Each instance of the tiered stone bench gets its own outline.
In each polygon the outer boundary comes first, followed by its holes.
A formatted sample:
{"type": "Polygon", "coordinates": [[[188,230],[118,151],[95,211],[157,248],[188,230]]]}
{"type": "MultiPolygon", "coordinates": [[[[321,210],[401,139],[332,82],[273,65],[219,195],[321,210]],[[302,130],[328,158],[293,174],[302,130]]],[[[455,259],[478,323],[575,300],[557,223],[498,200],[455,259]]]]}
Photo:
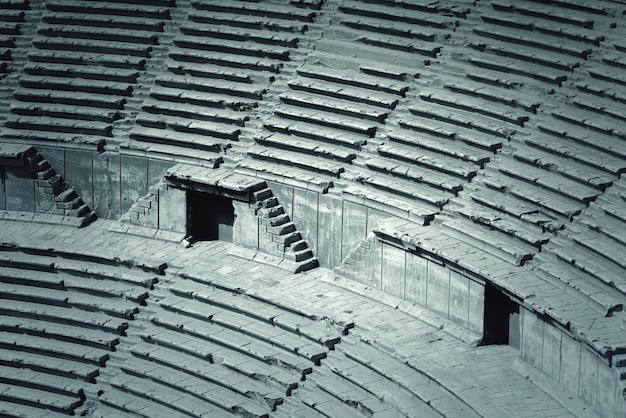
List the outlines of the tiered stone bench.
{"type": "Polygon", "coordinates": [[[45,5],[46,10],[37,31],[32,40],[33,47],[28,56],[30,61],[25,68],[26,75],[20,78],[20,90],[15,92],[15,100],[6,124],[10,129],[4,135],[46,141],[46,135],[49,131],[52,140],[63,141],[75,137],[95,141],[94,137],[112,137],[114,124],[127,116],[123,112],[127,99],[133,95],[138,82],[139,72],[150,57],[154,47],[158,45],[163,21],[169,18],[169,8],[174,2],[163,2],[159,5],[94,2],[83,4],[79,2],[50,2],[45,5]],[[138,16],[155,24],[137,24],[138,16]],[[71,108],[58,108],[58,104],[71,105],[71,108]],[[103,16],[117,16],[105,20],[103,16]],[[118,15],[121,22],[115,22],[118,15]]]}
{"type": "Polygon", "coordinates": [[[0,331],[2,335],[0,346],[1,390],[3,403],[10,402],[15,407],[3,409],[3,414],[39,416],[51,411],[71,415],[84,403],[89,386],[94,383],[128,327],[128,323],[138,311],[138,305],[145,305],[147,292],[157,280],[155,275],[162,271],[163,267],[157,264],[150,266],[142,264],[153,273],[123,266],[125,261],[94,249],[87,250],[61,245],[57,250],[35,243],[19,247],[6,242],[0,245],[0,289],[1,307],[0,331]]]}
{"type": "Polygon", "coordinates": [[[100,402],[118,411],[133,412],[136,405],[149,400],[169,408],[195,416],[205,416],[206,411],[217,415],[229,413],[240,415],[264,417],[274,413],[289,414],[304,407],[293,401],[293,393],[298,390],[299,382],[312,373],[340,340],[340,331],[325,326],[315,318],[252,295],[248,296],[237,291],[225,276],[201,270],[186,269],[167,286],[157,286],[159,294],[157,304],[148,303],[149,313],[143,317],[139,338],[133,338],[130,346],[109,362],[101,380],[109,385],[103,390],[105,397],[100,397],[100,402]],[[184,399],[189,400],[167,404],[164,399],[184,399]],[[122,403],[116,399],[128,399],[122,403]]]}

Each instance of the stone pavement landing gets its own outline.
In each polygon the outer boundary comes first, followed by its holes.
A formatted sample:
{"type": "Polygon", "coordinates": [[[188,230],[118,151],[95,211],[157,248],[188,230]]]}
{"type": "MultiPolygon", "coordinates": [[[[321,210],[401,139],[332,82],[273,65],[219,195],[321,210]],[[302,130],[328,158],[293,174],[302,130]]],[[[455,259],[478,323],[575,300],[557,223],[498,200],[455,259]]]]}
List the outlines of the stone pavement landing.
{"type": "MultiPolygon", "coordinates": [[[[540,372],[519,363],[517,350],[507,346],[474,347],[446,333],[436,326],[389,306],[389,299],[380,295],[387,303],[382,303],[334,284],[334,278],[329,270],[318,268],[307,273],[293,274],[278,268],[229,255],[230,244],[222,242],[199,242],[188,248],[172,242],[110,232],[111,221],[97,220],[88,227],[80,229],[67,226],[0,220],[0,242],[26,245],[35,242],[52,247],[71,244],[76,247],[98,248],[116,252],[126,258],[159,260],[168,264],[168,281],[184,283],[184,273],[199,275],[213,271],[226,286],[253,296],[309,313],[323,321],[344,325],[349,334],[321,364],[328,366],[334,376],[341,373],[341,358],[351,360],[368,352],[377,357],[363,360],[372,369],[377,368],[392,377],[403,388],[411,388],[419,374],[440,394],[426,400],[441,414],[446,416],[521,417],[562,417],[577,416],[594,417],[593,413],[549,383],[543,385],[540,372]],[[439,405],[436,399],[449,399],[439,405]]],[[[407,409],[403,414],[412,415],[407,409]]]]}

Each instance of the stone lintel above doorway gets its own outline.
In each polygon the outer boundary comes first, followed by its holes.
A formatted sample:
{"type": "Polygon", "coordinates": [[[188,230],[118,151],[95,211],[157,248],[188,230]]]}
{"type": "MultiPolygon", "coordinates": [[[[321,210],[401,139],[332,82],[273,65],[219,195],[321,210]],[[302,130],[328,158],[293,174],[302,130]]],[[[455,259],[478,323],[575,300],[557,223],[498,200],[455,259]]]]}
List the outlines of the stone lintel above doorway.
{"type": "Polygon", "coordinates": [[[257,178],[236,173],[230,170],[221,168],[214,169],[184,164],[179,164],[167,170],[165,177],[168,185],[182,189],[202,192],[219,195],[245,202],[251,202],[253,192],[263,189],[267,187],[264,180],[257,178]]]}

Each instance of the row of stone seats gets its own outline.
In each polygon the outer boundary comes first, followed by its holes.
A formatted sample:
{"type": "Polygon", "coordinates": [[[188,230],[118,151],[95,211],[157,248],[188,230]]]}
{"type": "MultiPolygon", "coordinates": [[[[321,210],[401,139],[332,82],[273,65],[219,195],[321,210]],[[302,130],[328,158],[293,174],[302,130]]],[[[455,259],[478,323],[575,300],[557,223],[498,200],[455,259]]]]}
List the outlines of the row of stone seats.
{"type": "MultiPolygon", "coordinates": [[[[462,401],[418,371],[383,351],[355,337],[349,335],[342,338],[342,344],[323,361],[323,366],[312,375],[310,379],[318,388],[344,403],[367,415],[440,417],[475,417],[479,415],[462,401]]],[[[296,391],[295,396],[301,398],[304,403],[312,402],[296,391]]]]}
{"type": "Polygon", "coordinates": [[[216,4],[209,0],[198,0],[192,2],[193,7],[198,10],[208,11],[222,13],[229,13],[234,15],[249,16],[261,16],[276,19],[281,19],[289,21],[312,22],[316,14],[312,11],[302,8],[295,7],[295,3],[287,8],[283,5],[272,3],[261,3],[237,2],[229,5],[223,4],[216,4]]]}
{"type": "Polygon", "coordinates": [[[290,50],[297,47],[298,37],[289,31],[284,35],[268,28],[276,21],[293,22],[294,17],[302,13],[296,8],[293,15],[273,5],[234,3],[230,5],[218,5],[211,2],[192,2],[192,7],[179,33],[174,39],[166,64],[168,72],[157,75],[156,85],[137,120],[139,125],[131,132],[131,138],[144,142],[160,143],[172,143],[180,147],[195,148],[199,146],[204,150],[219,151],[231,146],[230,141],[236,141],[249,118],[239,111],[256,108],[274,77],[266,77],[265,72],[277,73],[289,58],[290,50]],[[151,128],[146,135],[145,127],[151,128]],[[189,133],[189,141],[184,139],[189,133]]]}
{"type": "Polygon", "coordinates": [[[196,23],[202,23],[223,26],[229,26],[233,28],[239,28],[260,30],[265,29],[277,32],[300,34],[305,33],[308,27],[306,23],[298,20],[284,20],[279,17],[271,18],[266,15],[244,14],[236,14],[234,15],[230,12],[223,11],[203,10],[194,9],[188,13],[189,20],[196,23]]]}
{"type": "MultiPolygon", "coordinates": [[[[543,173],[537,171],[531,166],[527,168],[522,164],[504,158],[487,170],[481,180],[489,189],[502,192],[506,191],[507,195],[516,199],[523,205],[529,204],[553,216],[562,218],[563,222],[569,221],[583,209],[588,203],[601,193],[601,191],[585,187],[556,173],[552,173],[547,170],[543,173]],[[513,171],[515,167],[520,171],[513,171]]],[[[513,212],[516,210],[506,208],[506,212],[513,212]]],[[[497,206],[505,206],[504,202],[497,206]]],[[[520,207],[514,203],[514,207],[520,207]]]]}
{"type": "Polygon", "coordinates": [[[166,266],[157,262],[138,263],[101,250],[61,244],[55,249],[38,243],[25,241],[23,247],[2,242],[0,254],[0,331],[2,335],[0,346],[2,413],[11,416],[42,416],[57,413],[72,415],[84,403],[89,385],[94,383],[128,327],[128,321],[133,319],[140,305],[144,305],[150,290],[166,266]]]}
{"type": "Polygon", "coordinates": [[[573,6],[564,2],[551,2],[539,5],[521,5],[508,2],[492,1],[492,11],[481,14],[482,23],[473,29],[473,33],[477,40],[470,42],[469,47],[490,54],[469,58],[470,63],[479,67],[523,76],[560,85],[567,79],[568,73],[578,67],[591,53],[590,45],[599,46],[605,36],[592,32],[595,18],[608,14],[603,8],[581,5],[573,6]],[[537,36],[528,34],[537,31],[537,36]],[[529,63],[537,65],[529,67],[529,63]]]}
{"type": "MultiPolygon", "coordinates": [[[[499,73],[506,73],[529,78],[550,83],[561,86],[563,82],[567,80],[567,76],[552,70],[543,68],[539,68],[535,66],[531,67],[526,64],[521,64],[511,59],[498,59],[492,55],[482,58],[473,56],[467,60],[473,65],[480,68],[480,73],[489,70],[499,73]]],[[[471,71],[474,73],[479,71],[471,71]]]]}
{"type": "Polygon", "coordinates": [[[149,306],[151,312],[143,320],[139,338],[135,338],[131,347],[118,355],[120,361],[109,361],[100,381],[111,385],[110,389],[105,388],[99,402],[114,411],[139,412],[138,406],[147,400],[157,402],[163,410],[169,408],[172,417],[182,413],[194,416],[219,416],[228,414],[261,417],[276,413],[280,416],[293,416],[296,411],[289,399],[298,388],[301,381],[313,371],[340,340],[341,330],[326,327],[311,315],[294,309],[281,306],[255,295],[246,296],[244,291],[235,287],[228,278],[202,269],[193,270],[187,269],[173,279],[167,287],[159,287],[161,294],[157,303],[149,306]]]}
{"type": "Polygon", "coordinates": [[[610,173],[617,175],[625,170],[624,158],[626,154],[626,150],[619,141],[613,141],[608,138],[598,142],[599,136],[591,134],[582,129],[553,121],[549,125],[542,123],[538,124],[539,129],[544,135],[523,138],[528,145],[556,155],[572,158],[576,163],[610,173]]]}
{"type": "Polygon", "coordinates": [[[13,55],[13,51],[16,47],[17,38],[22,34],[22,25],[26,20],[26,15],[25,11],[29,9],[29,4],[27,0],[21,1],[16,1],[6,0],[0,2],[0,74],[5,74],[11,72],[11,64],[14,60],[13,55]]]}
{"type": "MultiPolygon", "coordinates": [[[[413,137],[397,131],[388,136],[393,141],[377,147],[378,154],[384,158],[394,160],[398,167],[386,163],[397,175],[402,175],[404,169],[405,176],[428,184],[433,187],[456,193],[462,188],[462,183],[475,177],[481,165],[473,161],[466,161],[470,158],[459,158],[451,152],[444,153],[439,151],[448,151],[443,147],[434,150],[422,146],[421,141],[416,144],[409,139],[413,137]]],[[[478,161],[484,161],[486,157],[480,157],[478,161]]]]}
{"type": "MultiPolygon", "coordinates": [[[[364,2],[349,0],[342,3],[338,9],[344,13],[359,16],[375,17],[383,20],[403,22],[423,26],[441,29],[453,27],[454,21],[448,17],[443,15],[451,11],[444,6],[434,4],[427,6],[423,6],[429,14],[419,13],[406,13],[406,9],[412,10],[421,10],[410,3],[387,1],[381,3],[368,1],[364,2]]],[[[466,8],[460,7],[453,13],[461,18],[469,12],[466,8]]]]}
{"type": "Polygon", "coordinates": [[[427,7],[416,12],[414,5],[400,2],[385,2],[381,4],[364,3],[353,1],[347,1],[340,4],[341,22],[343,28],[329,29],[330,36],[333,37],[332,32],[337,32],[337,39],[353,39],[360,43],[372,47],[409,53],[423,56],[426,62],[428,58],[435,58],[441,52],[441,41],[448,37],[445,31],[454,25],[454,20],[444,15],[451,11],[437,6],[427,7]],[[419,13],[427,10],[428,13],[419,13]]]}
{"type": "Polygon", "coordinates": [[[255,141],[259,144],[266,146],[313,155],[328,159],[340,161],[348,163],[354,159],[356,155],[353,151],[343,149],[339,147],[317,142],[311,139],[304,137],[300,137],[293,135],[287,135],[280,133],[269,133],[262,136],[255,136],[255,141]]]}
{"type": "Polygon", "coordinates": [[[434,183],[435,179],[426,179],[421,170],[407,165],[401,165],[392,160],[377,157],[375,158],[370,158],[360,163],[373,172],[365,172],[358,175],[357,181],[360,183],[382,191],[394,196],[407,199],[414,201],[416,205],[433,206],[440,209],[449,202],[447,201],[454,196],[448,189],[454,188],[454,185],[446,184],[444,179],[436,188],[425,182],[429,180],[434,183]]]}
{"type": "MultiPolygon", "coordinates": [[[[216,39],[222,39],[226,41],[236,41],[240,42],[251,41],[257,43],[275,47],[277,52],[282,48],[297,48],[299,39],[296,35],[286,34],[277,34],[273,32],[269,32],[256,30],[243,30],[239,28],[227,27],[208,27],[202,22],[193,22],[187,22],[180,27],[181,32],[187,35],[195,37],[208,37],[216,39]]],[[[279,53],[280,57],[286,54],[279,53]]],[[[197,16],[195,14],[192,19],[197,16]]]]}
{"type": "Polygon", "coordinates": [[[604,40],[604,36],[598,33],[590,32],[584,29],[579,29],[575,27],[567,27],[559,26],[555,27],[551,22],[538,21],[534,16],[527,16],[517,14],[513,15],[495,14],[489,13],[483,13],[480,18],[486,23],[497,25],[506,28],[513,28],[528,31],[536,31],[542,34],[559,37],[597,46],[604,40]]]}
{"type": "Polygon", "coordinates": [[[71,135],[87,139],[97,136],[112,136],[114,123],[124,118],[126,113],[106,111],[110,109],[123,110],[129,97],[133,95],[141,72],[156,45],[163,30],[163,20],[169,19],[169,8],[174,2],[149,3],[125,2],[108,3],[104,2],[53,2],[46,3],[41,22],[32,40],[33,49],[27,54],[30,62],[25,65],[25,76],[20,78],[20,87],[15,93],[16,101],[13,105],[6,125],[13,129],[7,134],[36,139],[45,139],[46,133],[50,132],[50,139],[63,140],[71,135]],[[59,112],[53,105],[60,104],[71,104],[72,108],[59,112]],[[140,17],[144,23],[138,23],[140,17]]]}
{"type": "Polygon", "coordinates": [[[170,19],[170,7],[176,6],[174,0],[162,0],[157,2],[145,1],[141,2],[133,1],[129,1],[127,5],[123,2],[104,2],[94,1],[87,3],[76,1],[52,1],[46,3],[46,7],[49,11],[65,13],[71,13],[89,15],[114,15],[131,16],[152,19],[170,19]]]}
{"type": "MultiPolygon", "coordinates": [[[[329,71],[325,65],[305,65],[297,70],[298,77],[288,82],[289,91],[280,95],[281,103],[274,112],[276,117],[265,123],[265,129],[278,133],[257,138],[257,142],[265,146],[317,156],[325,159],[315,161],[292,154],[282,160],[275,151],[261,151],[265,158],[277,162],[303,161],[295,166],[309,170],[339,176],[344,170],[341,164],[324,161],[330,159],[346,163],[353,161],[356,157],[355,152],[342,150],[341,146],[358,149],[370,138],[375,135],[378,124],[383,123],[389,113],[397,105],[399,97],[403,96],[408,87],[402,83],[388,82],[372,76],[350,70],[329,71]]],[[[253,155],[259,158],[263,158],[258,152],[253,155]]]]}
{"type": "Polygon", "coordinates": [[[118,14],[115,15],[115,19],[111,19],[110,15],[104,14],[84,14],[73,12],[66,12],[56,11],[52,8],[42,12],[42,21],[50,25],[68,26],[73,25],[92,28],[98,27],[109,28],[116,28],[124,30],[145,31],[158,33],[163,32],[164,24],[163,20],[149,20],[137,18],[130,15],[126,16],[118,14]]]}

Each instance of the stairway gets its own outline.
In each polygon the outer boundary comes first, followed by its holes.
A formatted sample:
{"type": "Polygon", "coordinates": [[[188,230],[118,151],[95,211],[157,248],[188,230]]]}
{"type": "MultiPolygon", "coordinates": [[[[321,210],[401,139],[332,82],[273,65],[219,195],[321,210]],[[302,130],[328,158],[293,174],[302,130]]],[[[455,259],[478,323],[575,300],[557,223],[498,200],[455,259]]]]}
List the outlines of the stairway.
{"type": "Polygon", "coordinates": [[[46,214],[58,219],[54,220],[61,223],[81,227],[87,226],[96,219],[96,215],[77,193],[75,189],[71,188],[65,181],[62,176],[58,174],[46,159],[39,152],[35,152],[33,155],[28,157],[28,161],[30,168],[31,178],[35,179],[36,212],[46,214]]]}
{"type": "Polygon", "coordinates": [[[318,260],[314,255],[290,218],[269,187],[253,192],[251,204],[255,206],[255,213],[259,220],[259,250],[282,259],[279,266],[287,269],[296,273],[310,270],[319,266],[318,260]]]}

